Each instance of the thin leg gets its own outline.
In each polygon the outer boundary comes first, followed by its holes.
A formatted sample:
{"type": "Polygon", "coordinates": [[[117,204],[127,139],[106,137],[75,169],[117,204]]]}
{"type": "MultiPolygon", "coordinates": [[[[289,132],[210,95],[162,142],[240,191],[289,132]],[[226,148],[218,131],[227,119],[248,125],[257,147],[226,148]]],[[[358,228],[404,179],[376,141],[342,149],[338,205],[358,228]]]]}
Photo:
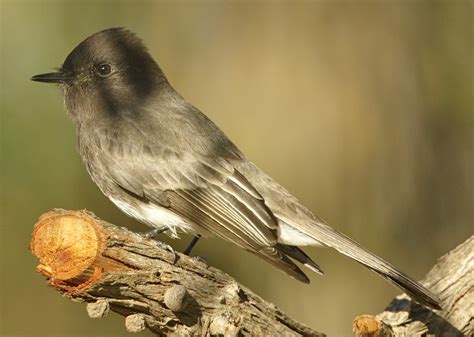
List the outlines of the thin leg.
{"type": "Polygon", "coordinates": [[[162,226],[157,228],[156,228],[147,232],[143,233],[143,236],[147,238],[152,238],[159,234],[160,234],[168,230],[170,228],[166,226],[162,226]]]}
{"type": "Polygon", "coordinates": [[[201,235],[197,234],[199,235],[194,236],[184,251],[183,254],[189,256],[193,248],[201,237],[201,235]]]}

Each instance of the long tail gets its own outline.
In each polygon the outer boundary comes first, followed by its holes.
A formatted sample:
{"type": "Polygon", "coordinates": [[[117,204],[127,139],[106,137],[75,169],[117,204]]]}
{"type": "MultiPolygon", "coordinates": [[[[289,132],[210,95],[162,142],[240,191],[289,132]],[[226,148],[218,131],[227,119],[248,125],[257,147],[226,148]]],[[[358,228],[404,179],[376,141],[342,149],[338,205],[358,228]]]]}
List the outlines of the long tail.
{"type": "Polygon", "coordinates": [[[361,247],[358,243],[327,225],[323,223],[314,223],[312,227],[306,226],[300,229],[317,241],[322,242],[326,245],[335,249],[341,253],[357,261],[389,281],[401,289],[415,301],[434,309],[441,310],[440,302],[437,296],[432,293],[426,288],[403,273],[399,271],[389,263],[377,256],[361,247]]]}

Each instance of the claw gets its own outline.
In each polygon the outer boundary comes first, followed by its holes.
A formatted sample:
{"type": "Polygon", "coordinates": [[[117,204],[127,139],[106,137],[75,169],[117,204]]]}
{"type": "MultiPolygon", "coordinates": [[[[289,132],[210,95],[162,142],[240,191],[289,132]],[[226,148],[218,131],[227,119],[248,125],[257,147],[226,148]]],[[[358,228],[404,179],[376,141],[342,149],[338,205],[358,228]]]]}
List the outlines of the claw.
{"type": "Polygon", "coordinates": [[[161,226],[150,231],[143,233],[139,234],[145,238],[149,239],[153,239],[158,246],[163,249],[171,253],[173,257],[173,264],[177,263],[178,257],[178,256],[176,252],[170,245],[155,239],[153,238],[159,234],[169,230],[169,226],[161,226]]]}
{"type": "Polygon", "coordinates": [[[190,258],[200,263],[204,264],[204,265],[206,269],[210,266],[209,265],[206,259],[200,256],[194,256],[190,258]]]}
{"type": "Polygon", "coordinates": [[[178,260],[178,256],[176,252],[170,245],[160,241],[155,240],[155,241],[159,247],[171,253],[173,257],[173,265],[176,264],[177,260],[178,260]]]}

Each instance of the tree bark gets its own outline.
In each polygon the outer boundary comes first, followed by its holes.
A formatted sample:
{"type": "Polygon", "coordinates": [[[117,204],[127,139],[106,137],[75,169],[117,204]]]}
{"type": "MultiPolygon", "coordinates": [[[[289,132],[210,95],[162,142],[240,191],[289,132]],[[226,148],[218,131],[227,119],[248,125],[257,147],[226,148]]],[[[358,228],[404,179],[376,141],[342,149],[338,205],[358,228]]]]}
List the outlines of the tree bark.
{"type": "Polygon", "coordinates": [[[406,295],[400,295],[389,304],[385,311],[375,316],[369,315],[361,315],[354,320],[353,327],[356,336],[371,337],[433,336],[457,337],[462,336],[474,336],[474,235],[469,239],[439,259],[436,264],[421,282],[439,296],[443,307],[442,311],[431,311],[424,307],[412,302],[406,295]]]}
{"type": "MultiPolygon", "coordinates": [[[[238,336],[325,336],[293,320],[272,304],[265,301],[220,270],[210,267],[197,259],[169,251],[159,242],[107,223],[86,211],[68,211],[56,209],[43,214],[35,225],[30,246],[31,251],[39,260],[37,270],[48,278],[48,283],[68,298],[87,303],[87,311],[90,317],[97,318],[105,316],[111,310],[125,316],[125,328],[131,332],[139,332],[147,328],[157,335],[178,336],[206,336],[211,335],[238,336]]],[[[413,302],[405,295],[399,296],[378,316],[364,315],[356,318],[353,325],[356,336],[469,336],[474,335],[474,270],[474,236],[441,258],[422,282],[426,286],[439,295],[444,311],[431,311],[413,302]]]]}
{"type": "Polygon", "coordinates": [[[37,270],[48,278],[48,283],[68,298],[87,303],[87,311],[90,317],[103,317],[111,310],[125,316],[125,326],[129,332],[138,332],[147,328],[157,335],[178,336],[205,336],[209,335],[240,336],[325,336],[289,317],[274,305],[266,301],[238,283],[228,275],[194,258],[169,252],[157,241],[145,238],[124,228],[120,228],[103,221],[86,211],[68,211],[56,209],[42,215],[34,228],[30,248],[40,261],[37,270]]]}

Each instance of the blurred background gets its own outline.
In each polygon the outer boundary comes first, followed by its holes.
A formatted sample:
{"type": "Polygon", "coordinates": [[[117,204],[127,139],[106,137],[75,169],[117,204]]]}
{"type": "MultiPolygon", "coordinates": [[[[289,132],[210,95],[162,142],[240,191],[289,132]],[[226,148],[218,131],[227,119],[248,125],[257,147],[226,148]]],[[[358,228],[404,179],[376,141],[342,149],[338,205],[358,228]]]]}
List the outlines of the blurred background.
{"type": "MultiPolygon", "coordinates": [[[[252,161],[290,190],[301,201],[334,226],[417,279],[423,278],[438,258],[472,235],[473,203],[472,3],[465,1],[292,1],[285,2],[181,1],[1,1],[1,235],[0,335],[10,337],[127,336],[122,317],[115,314],[100,320],[88,319],[84,304],[72,303],[48,287],[44,278],[35,272],[36,259],[27,250],[32,228],[39,215],[52,208],[89,209],[107,221],[143,232],[146,228],[122,214],[91,182],[77,154],[75,131],[63,107],[62,95],[56,86],[30,82],[31,75],[50,71],[61,64],[69,52],[85,37],[104,28],[124,25],[142,37],[176,89],[218,124],[252,161]]],[[[232,245],[212,239],[200,242],[193,253],[205,257],[210,264],[225,271],[294,318],[330,336],[350,336],[352,319],[357,315],[380,312],[399,291],[368,270],[331,250],[307,249],[327,274],[322,277],[310,273],[312,284],[303,285],[232,245]]],[[[178,250],[185,248],[189,238],[166,241],[178,250]]],[[[145,331],[139,336],[152,336],[145,331]]]]}

